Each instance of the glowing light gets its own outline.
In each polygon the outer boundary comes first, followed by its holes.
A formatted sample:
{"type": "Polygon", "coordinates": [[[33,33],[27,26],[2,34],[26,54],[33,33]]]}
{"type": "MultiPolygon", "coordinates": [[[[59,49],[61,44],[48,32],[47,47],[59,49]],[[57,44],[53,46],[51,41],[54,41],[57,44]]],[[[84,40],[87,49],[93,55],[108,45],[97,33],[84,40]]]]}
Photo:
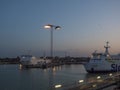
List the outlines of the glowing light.
{"type": "Polygon", "coordinates": [[[109,57],[109,54],[107,54],[107,57],[109,57]]]}
{"type": "Polygon", "coordinates": [[[49,29],[52,27],[48,25],[45,25],[44,28],[49,29]]]}
{"type": "Polygon", "coordinates": [[[21,67],[22,67],[22,64],[18,65],[21,67]]]}
{"type": "Polygon", "coordinates": [[[54,27],[55,30],[58,30],[62,28],[60,26],[50,25],[52,24],[48,24],[43,27],[46,29],[50,29],[54,27]]]}
{"type": "Polygon", "coordinates": [[[112,73],[110,73],[109,76],[112,76],[112,73]]]}
{"type": "Polygon", "coordinates": [[[100,79],[102,77],[98,76],[97,79],[100,79]]]}
{"type": "Polygon", "coordinates": [[[95,84],[93,85],[92,86],[92,87],[96,87],[98,85],[95,84]]]}
{"type": "Polygon", "coordinates": [[[84,80],[79,80],[79,84],[80,83],[84,82],[84,80]]]}
{"type": "Polygon", "coordinates": [[[55,88],[59,88],[63,86],[59,84],[60,85],[55,85],[55,88]]]}
{"type": "Polygon", "coordinates": [[[55,66],[53,69],[54,73],[56,70],[55,66]]]}
{"type": "Polygon", "coordinates": [[[19,64],[19,68],[21,71],[22,67],[22,64],[19,64]]]}

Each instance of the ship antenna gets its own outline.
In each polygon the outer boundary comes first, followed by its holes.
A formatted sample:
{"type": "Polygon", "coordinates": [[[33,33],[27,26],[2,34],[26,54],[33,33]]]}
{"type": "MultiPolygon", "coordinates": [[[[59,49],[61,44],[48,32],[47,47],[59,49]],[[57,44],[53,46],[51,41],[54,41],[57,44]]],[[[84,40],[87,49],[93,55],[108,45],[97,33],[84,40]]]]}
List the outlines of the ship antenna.
{"type": "Polygon", "coordinates": [[[106,43],[106,46],[104,46],[105,50],[105,55],[109,55],[109,51],[107,50],[111,47],[107,44],[109,44],[108,40],[106,43]]]}

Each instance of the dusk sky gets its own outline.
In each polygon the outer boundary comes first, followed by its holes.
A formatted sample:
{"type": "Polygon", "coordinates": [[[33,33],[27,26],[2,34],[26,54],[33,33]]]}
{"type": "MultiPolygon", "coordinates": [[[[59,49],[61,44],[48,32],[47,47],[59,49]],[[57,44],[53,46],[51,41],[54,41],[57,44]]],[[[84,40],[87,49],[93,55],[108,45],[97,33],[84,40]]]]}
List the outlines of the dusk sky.
{"type": "Polygon", "coordinates": [[[50,55],[50,30],[48,30],[44,29],[44,25],[48,24],[59,25],[63,28],[57,31],[54,30],[54,56],[64,56],[66,51],[67,56],[68,55],[73,56],[90,56],[93,51],[98,50],[98,52],[104,52],[104,46],[106,41],[109,41],[111,46],[110,51],[111,54],[115,54],[120,53],[120,0],[0,0],[0,57],[14,57],[29,53],[35,56],[42,56],[45,51],[47,57],[48,56],[50,55]]]}

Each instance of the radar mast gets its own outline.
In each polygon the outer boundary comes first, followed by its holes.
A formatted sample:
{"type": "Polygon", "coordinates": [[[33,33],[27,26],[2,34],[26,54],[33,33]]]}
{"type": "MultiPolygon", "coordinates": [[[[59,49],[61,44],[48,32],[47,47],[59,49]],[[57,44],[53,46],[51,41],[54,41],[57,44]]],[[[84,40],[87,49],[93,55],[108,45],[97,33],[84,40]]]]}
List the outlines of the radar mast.
{"type": "Polygon", "coordinates": [[[109,55],[109,51],[107,50],[111,47],[107,44],[109,44],[108,40],[106,43],[106,46],[104,46],[105,50],[105,55],[109,55]]]}

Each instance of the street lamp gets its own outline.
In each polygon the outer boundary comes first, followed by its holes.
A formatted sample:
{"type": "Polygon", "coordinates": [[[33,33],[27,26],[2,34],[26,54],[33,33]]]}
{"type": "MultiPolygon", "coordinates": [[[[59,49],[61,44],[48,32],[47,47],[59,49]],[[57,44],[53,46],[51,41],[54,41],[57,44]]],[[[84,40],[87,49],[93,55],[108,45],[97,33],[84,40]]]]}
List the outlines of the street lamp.
{"type": "Polygon", "coordinates": [[[53,57],[53,30],[58,30],[62,28],[59,26],[48,24],[43,27],[46,29],[50,29],[51,33],[51,40],[50,45],[51,43],[51,47],[50,54],[52,59],[53,57]]]}
{"type": "MultiPolygon", "coordinates": [[[[46,29],[50,29],[50,35],[51,33],[50,39],[50,43],[51,47],[50,50],[51,48],[50,53],[52,61],[51,59],[52,62],[53,60],[53,30],[58,30],[62,27],[53,25],[50,24],[48,24],[43,27],[46,29]]],[[[49,75],[50,73],[49,78],[49,89],[52,90],[53,82],[52,83],[53,75],[52,76],[53,72],[52,67],[51,66],[50,71],[49,75]]],[[[55,86],[55,88],[61,87],[61,85],[57,85],[59,86],[55,86]]]]}

